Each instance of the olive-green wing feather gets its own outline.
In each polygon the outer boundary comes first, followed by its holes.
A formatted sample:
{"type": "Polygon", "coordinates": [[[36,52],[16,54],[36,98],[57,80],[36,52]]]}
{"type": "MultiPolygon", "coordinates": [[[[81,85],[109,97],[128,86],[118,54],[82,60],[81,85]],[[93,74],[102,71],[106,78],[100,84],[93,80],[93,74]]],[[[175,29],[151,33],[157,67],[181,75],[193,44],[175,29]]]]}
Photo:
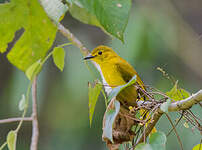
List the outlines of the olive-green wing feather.
{"type": "Polygon", "coordinates": [[[122,62],[116,64],[117,69],[120,73],[126,83],[135,75],[137,76],[137,80],[136,83],[142,87],[140,88],[143,88],[145,90],[144,84],[139,76],[133,67],[128,63],[124,60],[121,60],[125,62],[122,62]]]}

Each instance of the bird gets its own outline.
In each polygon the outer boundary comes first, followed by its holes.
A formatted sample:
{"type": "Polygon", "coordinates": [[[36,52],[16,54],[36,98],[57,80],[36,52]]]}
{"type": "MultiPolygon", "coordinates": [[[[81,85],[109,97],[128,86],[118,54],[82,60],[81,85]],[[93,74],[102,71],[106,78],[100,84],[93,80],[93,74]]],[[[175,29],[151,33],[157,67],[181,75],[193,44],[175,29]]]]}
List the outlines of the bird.
{"type": "MultiPolygon", "coordinates": [[[[140,100],[146,100],[147,96],[143,92],[139,90],[141,87],[141,90],[146,91],[145,85],[144,84],[137,72],[127,61],[122,58],[111,48],[107,46],[101,45],[93,49],[91,53],[83,59],[86,60],[90,60],[94,63],[101,75],[106,92],[109,94],[113,88],[123,85],[127,83],[136,75],[136,82],[132,85],[129,86],[125,88],[116,96],[116,100],[120,101],[121,106],[125,108],[130,110],[131,106],[133,108],[137,107],[137,101],[140,100]]],[[[150,117],[147,110],[146,112],[144,109],[140,109],[140,118],[143,119],[149,119],[150,117]]],[[[150,133],[154,133],[158,130],[154,127],[150,133]]],[[[149,125],[147,121],[146,126],[149,125]]]]}
{"type": "Polygon", "coordinates": [[[88,56],[83,59],[85,60],[89,60],[89,59],[93,61],[97,67],[101,75],[103,82],[103,83],[107,90],[106,92],[109,94],[112,88],[123,85],[130,81],[130,79],[136,75],[136,81],[135,86],[130,86],[126,88],[117,95],[116,99],[123,105],[128,106],[126,107],[133,106],[137,106],[137,99],[139,99],[140,98],[138,93],[142,93],[138,91],[138,87],[143,88],[141,89],[145,90],[145,87],[143,82],[140,77],[136,71],[127,61],[122,58],[111,48],[107,46],[101,45],[92,50],[94,51],[92,51],[88,56]]]}

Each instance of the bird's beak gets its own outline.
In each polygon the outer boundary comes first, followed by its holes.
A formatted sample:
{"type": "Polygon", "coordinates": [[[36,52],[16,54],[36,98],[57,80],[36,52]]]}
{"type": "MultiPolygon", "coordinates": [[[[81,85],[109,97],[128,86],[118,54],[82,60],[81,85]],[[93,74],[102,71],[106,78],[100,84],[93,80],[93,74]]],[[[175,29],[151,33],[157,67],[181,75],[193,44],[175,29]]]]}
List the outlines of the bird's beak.
{"type": "Polygon", "coordinates": [[[86,60],[94,58],[96,56],[89,55],[84,58],[82,59],[85,60],[86,60]]]}

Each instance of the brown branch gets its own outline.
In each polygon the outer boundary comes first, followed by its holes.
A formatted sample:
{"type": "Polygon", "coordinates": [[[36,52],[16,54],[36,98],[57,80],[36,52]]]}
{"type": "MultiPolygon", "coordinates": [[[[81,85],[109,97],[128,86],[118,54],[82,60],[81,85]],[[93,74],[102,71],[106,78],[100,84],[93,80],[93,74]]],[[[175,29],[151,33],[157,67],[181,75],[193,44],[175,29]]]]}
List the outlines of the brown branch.
{"type": "Polygon", "coordinates": [[[198,103],[202,101],[202,90],[199,91],[191,96],[183,100],[172,103],[171,104],[168,109],[168,111],[176,111],[188,109],[192,107],[193,105],[198,103]]]}
{"type": "Polygon", "coordinates": [[[66,28],[61,24],[59,22],[58,26],[58,30],[66,37],[67,37],[68,40],[72,42],[72,44],[79,48],[81,52],[84,56],[88,55],[90,53],[88,49],[80,42],[82,41],[80,41],[66,28]]]}
{"type": "Polygon", "coordinates": [[[32,120],[33,118],[32,125],[32,138],[30,148],[30,150],[37,150],[38,141],[39,133],[38,121],[37,114],[37,77],[35,77],[33,81],[32,88],[32,120]]]}
{"type": "MultiPolygon", "coordinates": [[[[174,112],[182,110],[185,110],[191,108],[193,105],[198,104],[202,101],[202,90],[199,91],[191,96],[183,100],[174,102],[170,104],[169,108],[168,106],[168,111],[170,112],[174,112]]],[[[144,105],[151,104],[153,103],[149,101],[148,101],[139,101],[136,103],[140,106],[146,104],[144,105]]]]}
{"type": "Polygon", "coordinates": [[[24,118],[18,117],[14,118],[12,118],[4,119],[0,120],[0,124],[7,123],[17,122],[22,120],[25,121],[32,121],[32,117],[26,117],[24,118]]]}

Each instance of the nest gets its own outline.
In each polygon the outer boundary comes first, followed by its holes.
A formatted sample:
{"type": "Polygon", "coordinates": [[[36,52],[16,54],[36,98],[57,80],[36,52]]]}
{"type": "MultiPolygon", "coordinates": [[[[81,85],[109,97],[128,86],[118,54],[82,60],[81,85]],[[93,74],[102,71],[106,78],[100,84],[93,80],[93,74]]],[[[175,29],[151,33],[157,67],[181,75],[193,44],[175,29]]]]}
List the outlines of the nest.
{"type": "MultiPolygon", "coordinates": [[[[118,150],[120,144],[131,142],[133,146],[128,146],[127,149],[134,149],[137,144],[141,142],[145,142],[147,137],[152,131],[153,128],[160,118],[163,113],[162,111],[159,111],[162,103],[166,102],[169,97],[164,94],[156,89],[152,88],[147,88],[150,90],[146,91],[141,88],[142,87],[137,87],[140,92],[138,92],[139,94],[139,100],[137,100],[137,106],[135,107],[126,106],[121,104],[120,107],[119,113],[117,115],[113,124],[112,134],[113,140],[113,144],[108,138],[103,135],[102,137],[105,142],[106,142],[107,146],[110,150],[118,150]],[[140,111],[143,112],[139,116],[140,111]]],[[[201,126],[199,122],[201,118],[198,118],[192,113],[190,109],[186,109],[188,110],[183,110],[178,112],[181,116],[180,118],[173,127],[168,134],[169,135],[175,128],[180,121],[182,117],[188,122],[191,124],[201,132],[202,130],[201,126]]],[[[106,113],[109,109],[113,109],[114,107],[114,101],[117,99],[115,98],[113,99],[112,99],[108,106],[103,119],[103,129],[104,129],[106,122],[106,113]]],[[[172,124],[173,124],[170,118],[168,118],[171,123],[172,124]]]]}

